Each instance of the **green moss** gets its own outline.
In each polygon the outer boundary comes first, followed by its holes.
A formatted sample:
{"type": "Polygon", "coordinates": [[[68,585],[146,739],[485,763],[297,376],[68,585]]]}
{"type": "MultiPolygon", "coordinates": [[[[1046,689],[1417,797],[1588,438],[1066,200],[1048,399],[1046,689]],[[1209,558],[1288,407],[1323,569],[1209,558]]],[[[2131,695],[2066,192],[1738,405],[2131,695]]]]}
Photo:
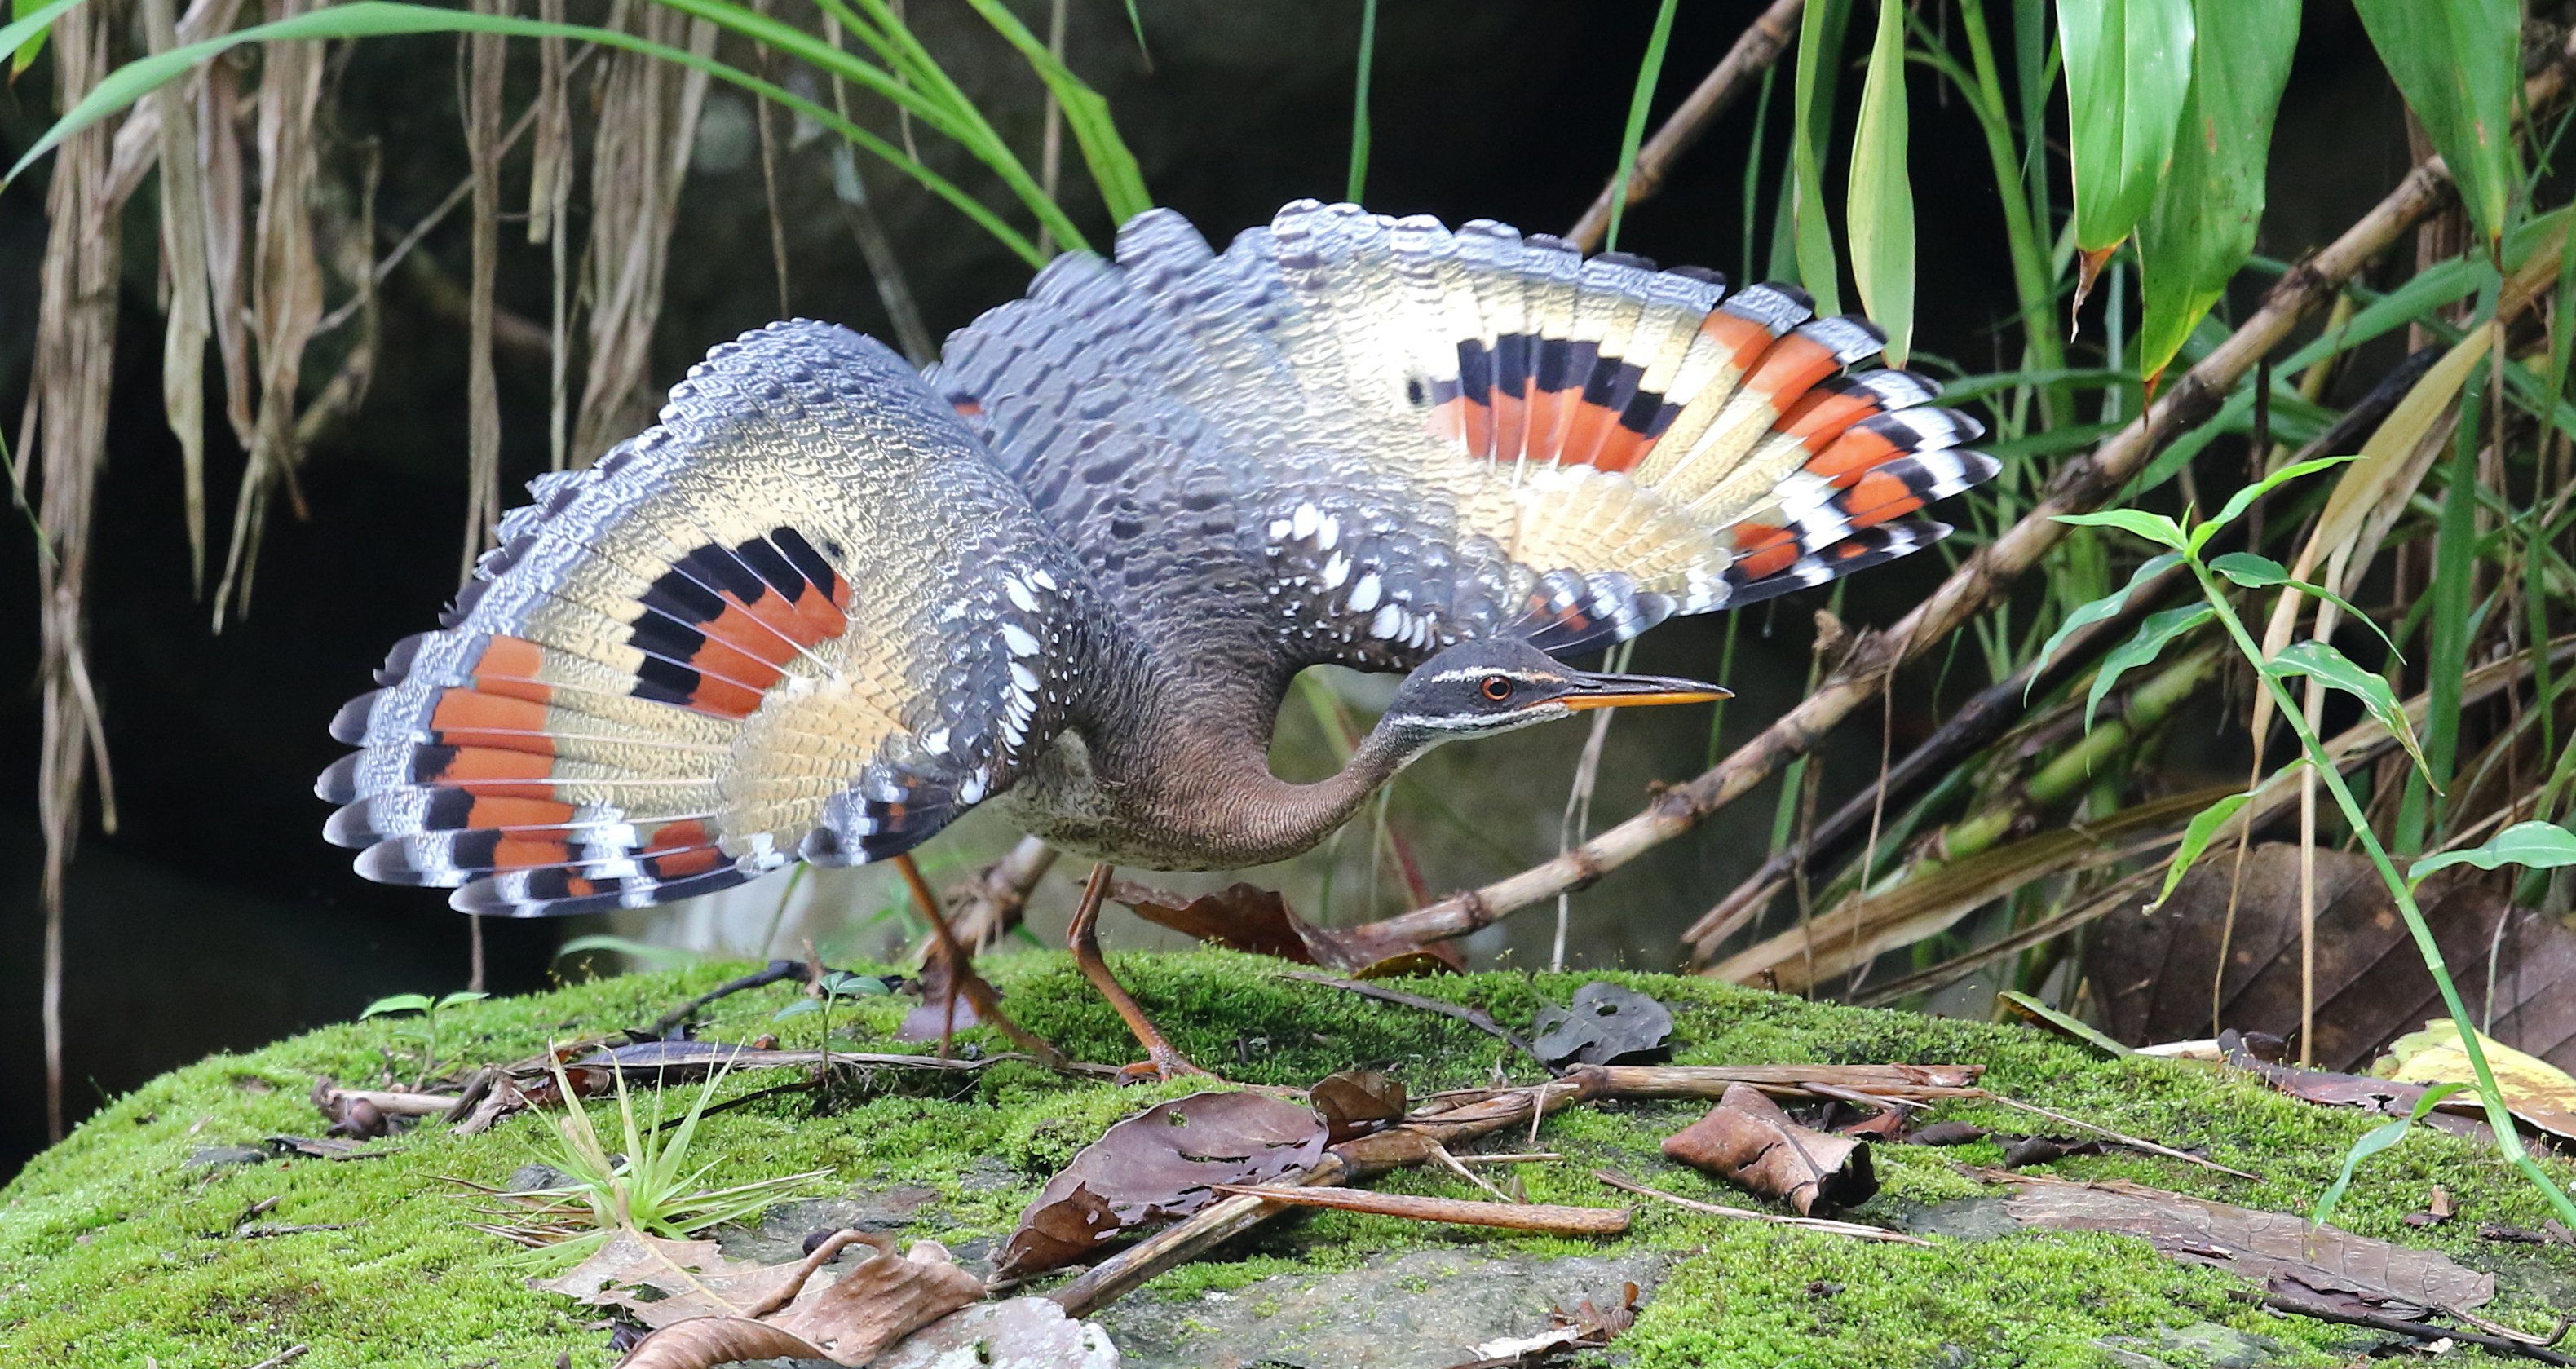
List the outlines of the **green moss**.
{"type": "MultiPolygon", "coordinates": [[[[404,1135],[385,1158],[192,1168],[191,1150],[320,1129],[305,1095],[315,1074],[373,1082],[410,1040],[381,1021],[340,1026],[174,1072],[115,1102],[0,1191],[0,1363],[234,1368],[303,1341],[312,1366],[507,1363],[610,1364],[593,1311],[524,1287],[497,1239],[470,1228],[478,1201],[450,1179],[496,1184],[539,1153],[545,1121],[521,1116],[478,1138],[427,1128],[404,1135]],[[224,1238],[253,1204],[272,1199],[260,1222],[341,1227],[250,1241],[224,1238]]],[[[1863,1245],[1638,1203],[1628,1243],[1666,1252],[1675,1263],[1622,1349],[1637,1365],[2108,1363],[2095,1338],[2216,1322],[2283,1341],[2282,1363],[2329,1363],[2349,1334],[2229,1303],[2223,1275],[2169,1265],[2133,1240],[2045,1235],[1919,1247],[1863,1245]]],[[[1694,980],[1616,975],[1677,1008],[1676,1058],[1686,1063],[1854,1062],[1983,1063],[1992,1088],[2102,1125],[2207,1153],[2264,1177],[2248,1181],[2134,1153],[2066,1160],[2052,1168],[2066,1177],[2123,1177],[2261,1208],[2303,1210],[2372,1119],[2300,1104],[2218,1071],[2147,1061],[2108,1062],[2034,1031],[1823,1006],[1694,980]]],[[[860,1190],[921,1183],[940,1194],[917,1230],[958,1244],[1000,1237],[1051,1171],[1113,1121],[1193,1084],[1122,1090],[1006,1063],[969,1083],[884,1071],[822,1111],[805,1095],[776,1096],[708,1118],[693,1155],[719,1184],[822,1167],[860,1190]]],[[[1272,962],[1201,952],[1120,959],[1120,971],[1187,1054],[1243,1083],[1297,1085],[1354,1063],[1390,1070],[1419,1092],[1530,1075],[1497,1041],[1453,1020],[1279,977],[1272,962]]],[[[2544,1299],[2576,1285],[2576,1261],[2563,1251],[2502,1250],[2474,1239],[2478,1223],[2540,1224],[2540,1200],[2476,1146],[2425,1133],[2372,1160],[2341,1211],[2352,1230],[2438,1248],[2509,1277],[2492,1315],[2542,1327],[2544,1299]],[[2422,1232],[2401,1223],[2437,1182],[2459,1199],[2465,1220],[2422,1232]]],[[[1281,1275],[1343,1271],[1388,1251],[1437,1247],[1527,1255],[1601,1253],[1601,1243],[1440,1228],[1328,1211],[1270,1224],[1214,1259],[1173,1271],[1137,1296],[1184,1299],[1281,1275]]],[[[474,1061],[510,1060],[557,1040],[644,1022],[737,971],[714,965],[472,1005],[441,1017],[441,1050],[474,1061]]],[[[1540,1139],[1568,1159],[1488,1175],[1540,1202],[1606,1203],[1592,1170],[1609,1168],[1689,1197],[1742,1201],[1705,1177],[1662,1160],[1657,1143],[1700,1110],[1690,1103],[1613,1104],[1551,1118],[1540,1139]]],[[[1127,1060],[1134,1053],[1117,1020],[1060,956],[1014,956],[991,965],[1016,1014],[1082,1059],[1127,1060]]],[[[1883,1193],[1858,1215],[1881,1223],[1982,1189],[1955,1166],[1996,1160],[1992,1145],[1948,1151],[1879,1147],[1883,1193]]],[[[1412,982],[1408,987],[1525,1024],[1541,999],[1563,1000],[1586,976],[1494,974],[1412,982]]],[[[704,1026],[715,1040],[756,1036],[794,990],[778,985],[718,1003],[704,1026]]],[[[836,1039],[881,1050],[904,1004],[868,999],[833,1014],[836,1039]]],[[[1947,1104],[1939,1114],[2020,1131],[2053,1127],[1995,1104],[1947,1104]]],[[[1401,1191],[1474,1196],[1454,1175],[1416,1170],[1380,1181],[1401,1191]]],[[[812,1014],[783,1024],[790,1045],[812,1045],[823,1024],[812,1014]]],[[[721,1086],[732,1097],[762,1083],[745,1077],[721,1086]]]]}

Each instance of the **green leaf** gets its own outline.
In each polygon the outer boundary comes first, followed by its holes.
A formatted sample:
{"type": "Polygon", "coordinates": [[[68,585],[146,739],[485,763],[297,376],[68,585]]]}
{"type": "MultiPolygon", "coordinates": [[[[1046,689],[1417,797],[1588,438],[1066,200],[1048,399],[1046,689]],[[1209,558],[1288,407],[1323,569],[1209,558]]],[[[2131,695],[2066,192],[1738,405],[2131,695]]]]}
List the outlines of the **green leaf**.
{"type": "Polygon", "coordinates": [[[2335,605],[2351,618],[2378,634],[2398,661],[2404,659],[2389,634],[2376,622],[2345,598],[2317,584],[2292,577],[2287,569],[2266,557],[2246,552],[2234,552],[2217,557],[2209,563],[2209,569],[2243,587],[2257,589],[2287,586],[2309,596],[2335,605]]]}
{"type": "Polygon", "coordinates": [[[2160,375],[2251,253],[2264,206],[2269,143],[2298,32],[2301,0],[2193,0],[2192,77],[2179,119],[2170,172],[2158,182],[2146,213],[2136,224],[2142,310],[2136,364],[2147,378],[2160,375]]]}
{"type": "Polygon", "coordinates": [[[12,51],[9,75],[12,80],[29,69],[40,54],[47,40],[53,18],[77,4],[81,0],[61,0],[51,5],[40,5],[37,0],[13,0],[12,13],[16,21],[0,32],[0,51],[12,51]]]}
{"type": "Polygon", "coordinates": [[[590,934],[568,940],[555,951],[555,959],[587,951],[605,951],[623,955],[653,969],[677,968],[700,963],[708,957],[698,952],[676,947],[657,945],[610,934],[590,934]]]}
{"type": "Polygon", "coordinates": [[[2067,79],[2077,246],[2087,252],[2107,250],[2126,238],[2146,211],[2171,166],[2178,125],[2191,80],[2194,19],[2192,0],[2057,0],[2067,79]]]}
{"type": "Polygon", "coordinates": [[[1021,54],[1055,98],[1113,221],[1122,222],[1153,207],[1136,159],[1115,126],[1104,97],[1077,76],[999,0],[968,0],[975,10],[1021,54]]]}
{"type": "Polygon", "coordinates": [[[822,1008],[822,1000],[810,997],[802,997],[773,1013],[773,1021],[782,1021],[792,1017],[820,1012],[822,1008]]]}
{"type": "Polygon", "coordinates": [[[2481,257],[2453,258],[2428,266],[2395,289],[2361,306],[2343,326],[2313,339],[2274,367],[2276,374],[2287,376],[2301,372],[2319,361],[2343,353],[2408,324],[2432,317],[2437,311],[2478,291],[2496,275],[2493,265],[2481,257]]]}
{"type": "Polygon", "coordinates": [[[2049,1005],[2032,995],[2019,991],[2007,990],[1999,993],[1997,997],[2022,1014],[2034,1018],[2068,1037],[2092,1046],[2112,1057],[2132,1056],[2137,1052],[2081,1020],[2049,1005]]]}
{"type": "Polygon", "coordinates": [[[2152,663],[2169,643],[2216,617],[2214,610],[2206,604],[2180,606],[2156,612],[2142,621],[2137,633],[2127,642],[2107,654],[2095,674],[2086,700],[2085,727],[2089,733],[2097,706],[2126,671],[2152,663]]]}
{"type": "Polygon", "coordinates": [[[1916,240],[1914,202],[1906,163],[1910,138],[1905,82],[1904,0],[1880,0],[1878,24],[1862,92],[1850,166],[1847,206],[1847,226],[1855,282],[1863,309],[1886,332],[1885,357],[1889,366],[1904,366],[1912,341],[1916,285],[1916,240]]]}
{"type": "Polygon", "coordinates": [[[2471,219],[2492,243],[2508,228],[2511,203],[2524,177],[2512,121],[2520,97],[2521,4],[2516,0],[2355,0],[2354,8],[2401,94],[2451,171],[2471,219]]]}
{"type": "Polygon", "coordinates": [[[2072,611],[2045,643],[2035,660],[2025,692],[2025,702],[2041,670],[2055,655],[2061,644],[2077,631],[2094,623],[2110,619],[2123,611],[2129,593],[2182,560],[2179,553],[2167,551],[2139,565],[2127,584],[2110,594],[2083,605],[2072,611]]]}
{"type": "Polygon", "coordinates": [[[488,992],[467,990],[451,992],[439,998],[432,1007],[431,1012],[440,1011],[463,1004],[486,1000],[492,996],[488,992]]]}
{"type": "Polygon", "coordinates": [[[427,1013],[434,1007],[433,1001],[427,994],[407,993],[380,998],[366,1006],[359,1015],[359,1020],[364,1020],[380,1015],[407,1012],[427,1013]]]}
{"type": "Polygon", "coordinates": [[[2576,865],[2576,834],[2556,824],[2528,820],[2506,828],[2484,844],[2474,848],[2442,852],[2412,863],[2408,871],[2409,882],[2415,882],[2440,869],[2465,863],[2487,871],[2509,864],[2529,869],[2553,869],[2576,865]]]}
{"type": "Polygon", "coordinates": [[[2407,752],[2421,771],[2427,765],[2418,738],[2392,687],[2384,677],[2359,666],[2329,644],[2313,639],[2287,645],[2262,667],[2265,673],[2277,679],[2305,676],[2358,697],[2371,714],[2407,752]]]}
{"type": "MultiPolygon", "coordinates": [[[[478,31],[520,37],[562,37],[640,53],[708,74],[814,120],[904,172],[954,206],[1033,266],[1045,264],[1033,243],[950,182],[894,146],[812,100],[714,59],[615,30],[435,8],[392,0],[352,0],[133,60],[114,69],[39,137],[0,180],[3,187],[70,135],[124,108],[203,61],[248,43],[305,39],[348,39],[478,31]]],[[[840,75],[867,81],[955,137],[955,116],[886,78],[884,73],[786,27],[764,21],[793,38],[810,42],[812,51],[795,45],[787,49],[840,75]]],[[[1042,212],[1061,242],[1080,243],[1080,234],[1041,194],[1042,212]]],[[[740,7],[688,0],[679,6],[731,25],[740,7]]],[[[48,22],[78,0],[59,0],[36,16],[48,22]]],[[[24,31],[16,23],[0,30],[0,42],[21,42],[24,31]]]]}
{"type": "MultiPolygon", "coordinates": [[[[1678,6],[1678,0],[1662,0],[1635,81],[1612,186],[1617,188],[1611,198],[1603,242],[1604,249],[1614,251],[1628,198],[1627,188],[1644,131],[1657,81],[1668,49],[1670,32],[1678,6]]],[[[1376,0],[1368,0],[1372,12],[1376,0]]]]}
{"type": "Polygon", "coordinates": [[[1820,315],[1840,314],[1839,269],[1824,205],[1820,167],[1821,149],[1829,137],[1840,53],[1849,16],[1849,0],[1811,0],[1803,9],[1794,94],[1794,131],[1791,163],[1791,204],[1798,282],[1811,296],[1820,315]]]}
{"type": "Polygon", "coordinates": [[[1363,0],[1361,29],[1355,76],[1354,100],[1345,196],[1347,202],[1358,203],[1362,201],[1371,149],[1372,134],[1369,105],[1379,0],[1363,0]]]}
{"type": "Polygon", "coordinates": [[[2182,528],[2170,517],[2136,509],[2113,509],[2089,513],[2054,515],[2056,521],[2075,526],[2119,528],[2147,540],[2178,551],[2186,546],[2186,537],[2182,528]]]}
{"type": "Polygon", "coordinates": [[[833,971],[821,977],[818,984],[827,994],[836,997],[880,996],[891,993],[891,987],[882,980],[845,971],[833,971]]]}
{"type": "Polygon", "coordinates": [[[2157,897],[2144,911],[2153,912],[2169,899],[2183,877],[2204,852],[2219,829],[2251,800],[2253,793],[2249,791],[2223,797],[2201,810],[2188,824],[2169,865],[2165,879],[2157,897]]]}
{"type": "Polygon", "coordinates": [[[2446,1083],[2427,1088],[2405,1118],[2387,1123],[2368,1132],[2348,1150],[2338,1176],[2321,1196],[2312,1215],[2312,1221],[2319,1226],[2329,1225],[2337,1205],[2349,1186],[2359,1162],[2394,1145],[2406,1135],[2408,1130],[2448,1096],[2469,1086],[2456,1083],[2446,1083]]]}
{"type": "Polygon", "coordinates": [[[2196,552],[2220,529],[2244,514],[2255,501],[2271,490],[2291,480],[2356,460],[2357,453],[2324,457],[2285,465],[2238,490],[2222,508],[2217,516],[2193,529],[2189,543],[2190,549],[2196,552]]]}

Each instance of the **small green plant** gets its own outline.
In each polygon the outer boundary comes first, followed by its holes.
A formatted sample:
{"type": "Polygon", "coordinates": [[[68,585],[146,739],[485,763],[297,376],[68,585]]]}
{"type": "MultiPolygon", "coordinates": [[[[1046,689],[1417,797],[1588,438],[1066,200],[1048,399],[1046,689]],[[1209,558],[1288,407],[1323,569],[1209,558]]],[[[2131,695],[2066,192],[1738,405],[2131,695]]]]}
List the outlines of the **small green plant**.
{"type": "Polygon", "coordinates": [[[830,1015],[833,1006],[845,999],[887,995],[892,989],[884,980],[843,971],[827,971],[814,982],[815,993],[802,997],[773,1014],[774,1023],[799,1016],[818,1013],[822,1015],[822,1049],[829,1055],[831,1033],[830,1015]]]}
{"type": "MultiPolygon", "coordinates": [[[[2422,876],[2449,864],[2553,866],[2576,863],[2576,835],[2548,823],[2527,822],[2505,830],[2481,848],[2418,860],[2409,879],[2401,876],[2366,814],[2288,688],[2288,680],[2303,676],[2356,697],[2430,781],[2430,770],[2410,719],[2385,678],[2358,665],[2322,639],[2294,642],[2267,656],[2230,602],[2230,588],[2286,588],[2341,603],[2323,588],[2306,584],[2269,559],[2243,551],[2204,560],[2202,552],[2215,533],[2240,516],[2269,489],[2352,459],[2333,457],[2287,465],[2238,491],[2213,520],[2195,521],[2187,509],[2183,521],[2134,508],[2058,516],[2065,524],[2121,529],[2167,549],[2153,564],[2179,562],[2190,569],[2206,602],[2149,616],[2129,643],[2104,661],[2103,673],[2148,663],[2189,626],[2214,619],[2250,665],[2312,768],[2387,887],[2456,1026],[2500,1153],[2544,1193],[2562,1220],[2576,1226],[2576,1200],[2549,1178],[2522,1146],[2513,1114],[2494,1077],[2473,1022],[2413,893],[2422,876]]],[[[2319,1212],[2329,1215],[2358,1160],[2402,1137],[2404,1124],[2379,1128],[2355,1146],[2338,1181],[2320,1201],[2319,1212]]],[[[2200,856],[2224,822],[2206,815],[2192,823],[2172,862],[2177,874],[2200,856]]],[[[2244,798],[2232,795],[2212,807],[2233,810],[2244,798]]]]}
{"type": "Polygon", "coordinates": [[[377,1017],[405,1013],[420,1013],[424,1021],[424,1038],[419,1078],[424,1081],[436,1073],[438,1064],[437,1031],[439,1014],[445,1009],[490,998],[489,993],[468,990],[452,992],[434,999],[427,995],[415,993],[398,994],[378,999],[365,1007],[359,1015],[361,1021],[377,1017]]]}
{"type": "Polygon", "coordinates": [[[690,1148],[708,1104],[729,1071],[720,1068],[710,1073],[676,1123],[663,1126],[663,1091],[655,1090],[650,1122],[640,1121],[623,1071],[612,1066],[623,1150],[613,1154],[603,1141],[561,1063],[551,1063],[556,1084],[566,1102],[561,1117],[547,1115],[553,1143],[541,1159],[566,1177],[560,1185],[508,1195],[526,1210],[525,1219],[508,1225],[486,1225],[481,1228],[541,1251],[546,1263],[579,1261],[620,1231],[683,1240],[723,1223],[748,1218],[775,1203],[811,1188],[831,1173],[824,1168],[711,1189],[702,1185],[713,1164],[688,1169],[690,1148]]]}

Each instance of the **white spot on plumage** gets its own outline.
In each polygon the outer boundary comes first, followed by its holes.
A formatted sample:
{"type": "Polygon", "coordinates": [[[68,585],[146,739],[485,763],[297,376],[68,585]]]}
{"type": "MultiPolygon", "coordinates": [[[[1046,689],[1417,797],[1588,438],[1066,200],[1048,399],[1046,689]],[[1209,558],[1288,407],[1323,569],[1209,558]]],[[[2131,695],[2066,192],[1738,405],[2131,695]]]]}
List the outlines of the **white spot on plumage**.
{"type": "Polygon", "coordinates": [[[1316,539],[1318,548],[1329,551],[1335,547],[1341,534],[1338,519],[1330,514],[1322,518],[1316,539]]]}
{"type": "Polygon", "coordinates": [[[1002,632],[1005,642],[1012,654],[1023,657],[1036,655],[1041,647],[1036,637],[1014,623],[1003,623],[1002,632]]]}
{"type": "Polygon", "coordinates": [[[919,740],[923,749],[935,755],[945,754],[950,740],[950,730],[945,726],[940,726],[922,735],[919,740]]]}
{"type": "Polygon", "coordinates": [[[1018,661],[1012,661],[1008,668],[1010,676],[1019,691],[1025,694],[1037,691],[1040,686],[1040,681],[1036,674],[1018,661]]]}
{"type": "Polygon", "coordinates": [[[1041,568],[1032,570],[1029,574],[1029,579],[1037,585],[1050,591],[1059,590],[1059,584],[1047,571],[1041,568]]]}
{"type": "Polygon", "coordinates": [[[1327,590],[1338,589],[1346,580],[1351,569],[1351,563],[1348,557],[1337,551],[1326,562],[1322,575],[1322,583],[1327,590]]]}
{"type": "Polygon", "coordinates": [[[1014,576],[1003,580],[1004,591],[1009,599],[1024,612],[1037,612],[1037,604],[1028,587],[1014,576]]]}
{"type": "Polygon", "coordinates": [[[1287,519],[1278,519],[1272,521],[1269,526],[1269,538],[1275,542],[1288,540],[1292,530],[1292,521],[1287,519]]]}
{"type": "Polygon", "coordinates": [[[1311,502],[1301,504],[1292,512],[1291,525],[1291,534],[1301,540],[1314,536],[1320,525],[1322,517],[1321,511],[1311,502]]]}
{"type": "Polygon", "coordinates": [[[1402,610],[1391,604],[1380,608],[1371,622],[1370,629],[1372,635],[1380,638],[1391,639],[1397,638],[1404,631],[1406,615],[1402,610]]]}
{"type": "Polygon", "coordinates": [[[1381,595],[1382,581],[1374,571],[1363,576],[1353,588],[1349,601],[1349,608],[1355,612],[1366,612],[1378,606],[1381,595]]]}

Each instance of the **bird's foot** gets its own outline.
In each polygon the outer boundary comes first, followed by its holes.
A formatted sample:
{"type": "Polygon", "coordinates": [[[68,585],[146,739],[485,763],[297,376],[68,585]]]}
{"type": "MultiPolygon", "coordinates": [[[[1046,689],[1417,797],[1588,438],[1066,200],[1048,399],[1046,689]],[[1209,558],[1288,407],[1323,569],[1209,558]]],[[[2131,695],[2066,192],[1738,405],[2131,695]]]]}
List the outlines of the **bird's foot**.
{"type": "Polygon", "coordinates": [[[1151,1082],[1166,1082],[1177,1077],[1190,1076],[1217,1078],[1212,1073],[1197,1066],[1168,1045],[1149,1045],[1149,1059],[1122,1066],[1118,1072],[1117,1083],[1123,1085],[1151,1082]]]}

